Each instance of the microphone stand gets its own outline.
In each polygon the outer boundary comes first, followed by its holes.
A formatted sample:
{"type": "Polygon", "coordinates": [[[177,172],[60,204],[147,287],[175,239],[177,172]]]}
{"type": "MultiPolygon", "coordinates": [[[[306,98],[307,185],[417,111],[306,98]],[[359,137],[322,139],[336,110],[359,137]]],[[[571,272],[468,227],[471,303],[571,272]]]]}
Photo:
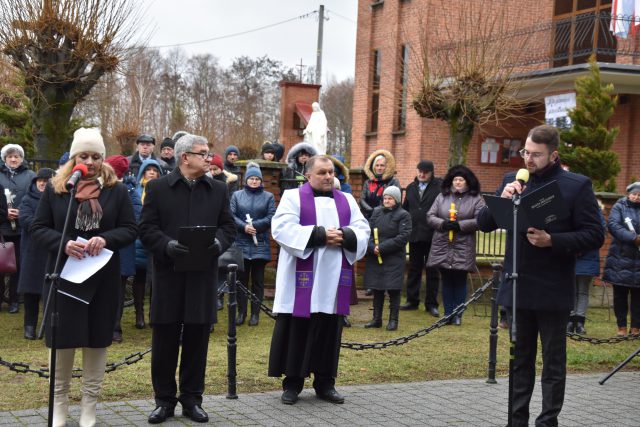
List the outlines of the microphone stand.
{"type": "Polygon", "coordinates": [[[513,376],[515,353],[517,331],[516,314],[517,309],[516,304],[518,271],[517,264],[518,233],[518,210],[521,200],[520,195],[516,194],[512,199],[513,203],[513,219],[512,242],[512,272],[506,274],[506,279],[511,282],[512,290],[512,312],[510,326],[510,347],[509,370],[508,401],[508,426],[512,426],[513,408],[513,396],[514,380],[513,376]]]}
{"type": "Polygon", "coordinates": [[[51,344],[50,348],[51,354],[49,373],[49,391],[48,414],[48,426],[51,427],[53,422],[54,395],[57,352],[57,341],[59,316],[58,309],[58,292],[59,286],[62,256],[64,252],[65,238],[66,238],[70,215],[75,193],[75,186],[69,189],[70,197],[62,233],[60,240],[53,273],[45,274],[45,281],[49,281],[50,285],[44,310],[43,319],[38,335],[39,339],[43,337],[48,318],[50,313],[51,339],[51,344]]]}

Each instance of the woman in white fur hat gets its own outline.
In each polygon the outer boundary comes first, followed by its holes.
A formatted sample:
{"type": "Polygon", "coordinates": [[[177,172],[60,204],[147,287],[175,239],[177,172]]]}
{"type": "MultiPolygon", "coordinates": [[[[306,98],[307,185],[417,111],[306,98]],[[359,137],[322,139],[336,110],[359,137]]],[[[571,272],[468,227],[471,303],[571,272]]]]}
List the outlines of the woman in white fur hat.
{"type": "MultiPolygon", "coordinates": [[[[0,226],[0,230],[6,241],[14,242],[15,248],[17,266],[20,265],[19,255],[20,251],[21,231],[18,208],[23,197],[27,192],[35,173],[24,163],[24,150],[20,145],[14,144],[7,144],[0,150],[0,156],[3,163],[0,167],[0,184],[3,188],[4,194],[0,194],[0,197],[12,198],[12,207],[8,208],[8,217],[9,221],[3,222],[0,226]]],[[[18,294],[17,290],[19,281],[19,276],[20,270],[10,275],[9,282],[9,313],[15,314],[19,312],[18,294]]],[[[2,292],[0,295],[4,295],[4,280],[0,280],[0,289],[2,292]]]]}
{"type": "MultiPolygon", "coordinates": [[[[137,229],[132,206],[127,190],[118,180],[112,167],[104,162],[105,149],[102,137],[98,129],[79,128],[75,133],[70,152],[70,158],[60,169],[43,193],[32,226],[32,240],[47,249],[50,255],[50,262],[46,270],[52,272],[60,238],[64,239],[64,262],[68,256],[79,259],[98,255],[105,247],[114,252],[107,264],[79,286],[63,280],[59,284],[62,291],[83,299],[88,303],[62,294],[58,296],[57,362],[55,374],[53,426],[65,426],[68,410],[68,394],[76,349],[82,348],[83,377],[80,426],[95,426],[96,405],[106,367],[106,349],[111,343],[119,300],[120,267],[118,250],[130,244],[135,240],[137,229]],[[85,165],[88,173],[77,183],[73,201],[65,186],[75,165],[85,165]],[[71,212],[67,235],[61,236],[69,203],[71,203],[71,212]],[[77,238],[84,238],[86,242],[80,242],[77,238]]],[[[47,323],[46,334],[46,345],[51,348],[51,328],[47,323]]],[[[43,294],[48,294],[49,286],[47,282],[43,294]]]]}

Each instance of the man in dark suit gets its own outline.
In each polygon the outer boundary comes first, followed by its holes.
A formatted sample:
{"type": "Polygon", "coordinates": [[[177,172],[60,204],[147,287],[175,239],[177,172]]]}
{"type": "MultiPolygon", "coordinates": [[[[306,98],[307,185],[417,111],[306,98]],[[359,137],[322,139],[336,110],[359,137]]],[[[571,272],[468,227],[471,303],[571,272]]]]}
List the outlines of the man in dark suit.
{"type": "Polygon", "coordinates": [[[412,222],[412,231],[409,241],[409,270],[406,283],[407,293],[407,302],[399,308],[403,310],[413,310],[418,308],[420,300],[420,291],[422,279],[422,273],[426,268],[426,292],[425,305],[426,311],[434,316],[439,317],[437,297],[439,286],[439,276],[437,270],[425,267],[429,254],[434,230],[428,226],[426,215],[441,190],[441,179],[434,177],[434,166],[432,161],[422,160],[417,164],[417,175],[413,182],[407,186],[405,198],[402,207],[411,214],[412,222]]]}
{"type": "Polygon", "coordinates": [[[152,346],[151,375],[157,408],[148,417],[149,423],[159,423],[174,415],[175,404],[180,401],[184,414],[196,422],[208,422],[208,414],[201,408],[206,365],[210,325],[215,324],[217,311],[214,303],[217,290],[217,257],[231,245],[235,236],[234,220],[230,212],[229,194],[225,184],[206,176],[212,156],[209,150],[206,138],[194,135],[185,135],[179,139],[175,146],[176,168],[171,173],[151,182],[147,185],[140,226],[140,236],[143,244],[153,255],[153,286],[151,306],[152,346]],[[209,249],[212,261],[206,271],[174,272],[174,260],[178,257],[190,257],[188,248],[177,241],[179,230],[181,226],[218,226],[217,234],[209,249]],[[176,398],[177,389],[175,378],[182,329],[182,350],[180,362],[179,387],[180,395],[176,398]]]}
{"type": "MultiPolygon", "coordinates": [[[[542,344],[543,367],[541,376],[542,392],[542,411],[536,419],[536,426],[557,426],[559,414],[563,404],[566,378],[566,326],[574,301],[575,254],[598,248],[604,243],[604,229],[599,216],[599,210],[590,180],[585,176],[562,170],[558,153],[559,137],[557,129],[546,124],[532,128],[520,153],[530,174],[529,182],[524,186],[515,179],[515,173],[506,175],[499,193],[502,197],[510,199],[516,194],[526,194],[556,180],[570,216],[550,223],[542,230],[531,227],[519,236],[516,314],[516,342],[512,381],[513,385],[513,399],[512,426],[528,426],[529,416],[529,404],[535,381],[535,370],[538,335],[542,344]]],[[[509,310],[513,310],[511,280],[503,280],[499,289],[498,302],[509,310]]],[[[487,206],[478,213],[479,228],[486,232],[495,230],[497,226],[489,210],[487,206]]],[[[508,231],[504,271],[512,272],[512,232],[508,231]]]]}

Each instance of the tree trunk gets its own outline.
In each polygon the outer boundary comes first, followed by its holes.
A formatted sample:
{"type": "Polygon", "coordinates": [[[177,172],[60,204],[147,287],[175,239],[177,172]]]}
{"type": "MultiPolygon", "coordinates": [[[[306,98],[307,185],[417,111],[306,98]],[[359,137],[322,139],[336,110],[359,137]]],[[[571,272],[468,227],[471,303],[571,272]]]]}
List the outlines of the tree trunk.
{"type": "Polygon", "coordinates": [[[56,160],[60,157],[63,152],[67,151],[71,141],[74,129],[70,129],[71,118],[77,101],[72,99],[72,95],[66,94],[60,90],[51,89],[42,94],[43,98],[36,101],[32,104],[32,114],[34,137],[34,144],[37,158],[43,159],[56,160]]]}
{"type": "Polygon", "coordinates": [[[474,124],[467,119],[458,117],[459,118],[452,118],[448,121],[449,125],[449,152],[448,167],[460,164],[466,164],[467,151],[474,131],[474,124]]]}

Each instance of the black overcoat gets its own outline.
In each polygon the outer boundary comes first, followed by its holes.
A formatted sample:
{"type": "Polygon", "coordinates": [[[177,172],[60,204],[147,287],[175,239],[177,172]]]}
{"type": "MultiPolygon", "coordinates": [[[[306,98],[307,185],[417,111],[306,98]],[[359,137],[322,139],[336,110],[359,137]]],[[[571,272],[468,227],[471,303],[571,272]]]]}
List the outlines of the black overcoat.
{"type": "Polygon", "coordinates": [[[174,261],[166,255],[166,248],[169,241],[178,239],[179,228],[183,226],[218,226],[217,238],[221,241],[223,253],[235,239],[234,221],[230,211],[229,193],[225,184],[204,175],[190,186],[177,168],[169,174],[147,184],[140,225],[140,237],[143,244],[153,255],[151,323],[163,324],[181,322],[189,324],[210,324],[216,322],[217,266],[217,258],[211,265],[209,270],[200,272],[174,272],[174,261]]]}
{"type": "Polygon", "coordinates": [[[396,205],[390,209],[379,206],[375,208],[369,221],[371,232],[367,250],[364,282],[366,288],[380,290],[401,290],[403,282],[406,259],[406,246],[412,229],[410,215],[400,205],[396,205]],[[373,252],[375,246],[373,229],[378,227],[379,249],[383,262],[379,264],[377,255],[373,252]]]}
{"type": "MultiPolygon", "coordinates": [[[[518,255],[517,308],[532,310],[556,310],[569,311],[573,309],[575,298],[574,291],[576,254],[599,248],[604,243],[604,229],[591,182],[586,176],[565,171],[558,161],[540,174],[532,174],[523,195],[553,181],[557,181],[560,191],[569,211],[569,216],[565,219],[552,222],[545,229],[551,236],[553,246],[542,248],[531,245],[523,232],[518,235],[518,255]]],[[[506,245],[506,252],[502,282],[499,289],[498,303],[506,307],[512,307],[512,282],[504,280],[504,273],[512,271],[512,234],[509,230],[506,245]]],[[[491,231],[498,228],[486,205],[479,213],[477,221],[481,231],[491,231]]],[[[507,184],[515,180],[515,173],[508,173],[496,193],[499,195],[507,184]]]]}
{"type": "MultiPolygon", "coordinates": [[[[107,249],[114,251],[113,256],[103,268],[81,284],[74,284],[61,280],[61,286],[78,286],[95,290],[89,305],[64,295],[58,295],[58,305],[59,319],[57,348],[77,348],[81,347],[102,348],[110,345],[119,301],[118,291],[121,284],[120,273],[119,250],[135,240],[137,229],[132,206],[128,193],[123,184],[118,182],[112,187],[102,188],[98,200],[101,206],[103,213],[99,229],[85,232],[75,229],[75,223],[78,206],[76,199],[72,201],[69,225],[63,241],[75,240],[79,236],[88,239],[97,235],[105,239],[107,249]]],[[[31,229],[32,233],[32,244],[44,247],[49,252],[46,272],[53,271],[70,197],[69,193],[56,194],[52,186],[48,184],[39,203],[31,229]]],[[[50,325],[48,321],[46,332],[46,345],[51,346],[50,325]]],[[[49,290],[49,284],[45,283],[43,290],[45,298],[49,290]]],[[[63,265],[68,257],[63,253],[63,265]]]]}
{"type": "Polygon", "coordinates": [[[27,193],[22,199],[19,209],[20,213],[19,215],[22,231],[20,246],[20,273],[18,287],[18,293],[42,294],[45,270],[49,253],[47,249],[40,245],[32,244],[31,232],[31,228],[42,193],[37,190],[36,183],[36,178],[34,178],[27,193]]]}
{"type": "Polygon", "coordinates": [[[427,213],[440,193],[441,189],[442,180],[439,178],[432,177],[423,193],[421,198],[419,191],[419,181],[416,179],[406,187],[405,198],[402,207],[411,215],[412,225],[412,231],[409,240],[411,242],[428,242],[432,240],[434,229],[428,226],[427,221],[427,213]]]}

